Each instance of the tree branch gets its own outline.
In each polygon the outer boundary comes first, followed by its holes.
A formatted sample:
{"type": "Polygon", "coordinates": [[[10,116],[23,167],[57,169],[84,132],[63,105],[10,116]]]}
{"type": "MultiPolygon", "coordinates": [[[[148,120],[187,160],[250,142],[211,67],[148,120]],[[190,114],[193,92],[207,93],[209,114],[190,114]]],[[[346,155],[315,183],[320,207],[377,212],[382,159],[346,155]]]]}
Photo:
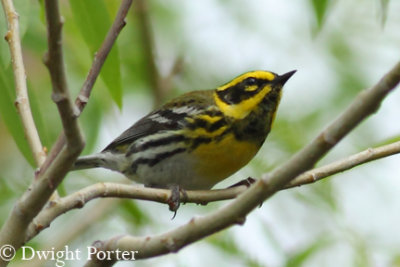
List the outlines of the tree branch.
{"type": "Polygon", "coordinates": [[[24,68],[19,29],[19,17],[13,5],[12,0],[2,0],[3,7],[8,26],[8,31],[5,37],[9,45],[12,62],[16,94],[16,99],[15,104],[21,117],[24,133],[33,155],[36,164],[39,168],[45,160],[46,156],[32,114],[30,106],[26,81],[25,66],[24,68]]]}
{"type": "MultiPolygon", "coordinates": [[[[65,197],[52,201],[46,209],[42,210],[32,223],[29,226],[27,233],[26,242],[28,241],[50,225],[57,217],[73,209],[82,208],[90,201],[99,198],[126,198],[152,201],[167,204],[171,191],[164,189],[148,188],[136,185],[127,184],[105,183],[98,183],[82,189],[65,197]]],[[[316,182],[322,179],[365,163],[400,153],[400,141],[394,143],[374,148],[370,148],[358,153],[325,165],[306,172],[298,176],[282,189],[287,189],[316,182]]],[[[181,199],[186,203],[206,204],[210,202],[232,199],[236,197],[249,188],[245,185],[241,185],[224,189],[188,191],[185,194],[181,193],[181,199]]]]}
{"type": "Polygon", "coordinates": [[[77,151],[83,149],[83,138],[82,138],[77,120],[77,111],[75,110],[71,100],[66,78],[64,58],[63,59],[62,38],[62,33],[63,19],[60,14],[58,1],[45,0],[45,8],[47,21],[48,43],[48,51],[45,55],[44,61],[49,70],[51,78],[53,90],[52,99],[56,103],[61,118],[66,139],[66,144],[72,148],[76,147],[77,151]]]}
{"type": "Polygon", "coordinates": [[[400,141],[394,143],[374,148],[369,148],[363,151],[345,158],[336,161],[331,163],[306,172],[300,175],[291,181],[286,185],[284,189],[295,187],[308,184],[313,183],[322,179],[330,176],[350,169],[356,166],[375,160],[390,156],[396,154],[400,153],[400,141]]]}
{"type": "MultiPolygon", "coordinates": [[[[186,224],[163,234],[143,237],[136,237],[127,235],[115,237],[105,241],[97,241],[96,245],[99,251],[140,251],[136,256],[136,260],[153,257],[177,251],[187,245],[235,224],[243,224],[248,213],[279,190],[283,188],[293,179],[310,168],[360,122],[376,111],[384,98],[396,87],[400,80],[400,62],[372,88],[361,92],[345,111],[310,143],[286,162],[258,181],[242,194],[225,206],[205,216],[193,218],[186,224]]],[[[116,261],[115,256],[112,261],[99,261],[95,258],[90,259],[85,266],[110,266],[116,261]]]]}

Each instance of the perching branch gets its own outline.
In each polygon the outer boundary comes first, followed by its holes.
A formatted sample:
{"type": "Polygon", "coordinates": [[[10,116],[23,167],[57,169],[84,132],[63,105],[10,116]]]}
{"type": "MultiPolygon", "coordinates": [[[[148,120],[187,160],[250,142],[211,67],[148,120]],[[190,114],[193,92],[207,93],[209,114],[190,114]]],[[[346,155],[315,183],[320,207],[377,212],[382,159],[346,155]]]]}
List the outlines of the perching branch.
{"type": "MultiPolygon", "coordinates": [[[[26,239],[28,241],[50,225],[57,217],[73,209],[82,208],[90,201],[99,198],[113,198],[111,197],[147,200],[166,204],[172,191],[164,189],[148,188],[136,185],[127,184],[105,183],[98,183],[82,189],[65,197],[52,201],[48,207],[40,212],[33,222],[29,226],[26,239]]],[[[370,148],[358,153],[325,165],[306,172],[298,176],[282,189],[286,189],[308,184],[313,183],[322,179],[365,163],[400,153],[400,141],[394,143],[374,148],[370,148]]],[[[181,193],[181,199],[186,203],[206,204],[210,202],[232,199],[236,197],[249,188],[245,185],[241,185],[224,189],[187,191],[186,194],[181,193]]]]}
{"type": "MultiPolygon", "coordinates": [[[[346,110],[318,136],[290,159],[254,184],[247,190],[227,205],[207,215],[191,219],[188,223],[166,233],[152,236],[138,237],[127,235],[115,237],[105,241],[97,241],[96,245],[99,251],[140,251],[136,256],[136,260],[153,257],[177,251],[190,244],[212,234],[235,224],[243,224],[246,216],[256,207],[286,185],[297,176],[309,169],[346,135],[363,120],[376,111],[385,97],[397,86],[400,80],[400,62],[387,74],[372,88],[361,92],[346,110]]],[[[116,261],[101,261],[93,258],[84,266],[111,266],[116,261]]]]}
{"type": "Polygon", "coordinates": [[[16,95],[16,99],[15,104],[21,117],[23,127],[25,135],[33,155],[36,164],[39,168],[45,160],[46,154],[42,146],[40,138],[33,118],[30,106],[26,81],[25,66],[24,68],[19,29],[19,17],[13,5],[12,0],[2,0],[3,7],[8,26],[8,31],[5,38],[9,45],[14,76],[16,95]]]}

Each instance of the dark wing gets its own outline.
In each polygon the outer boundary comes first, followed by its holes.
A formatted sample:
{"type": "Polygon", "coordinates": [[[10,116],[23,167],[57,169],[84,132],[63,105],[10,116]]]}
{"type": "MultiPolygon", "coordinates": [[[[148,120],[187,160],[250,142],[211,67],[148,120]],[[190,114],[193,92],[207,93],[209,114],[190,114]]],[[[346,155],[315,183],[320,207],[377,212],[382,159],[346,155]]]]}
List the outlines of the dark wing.
{"type": "Polygon", "coordinates": [[[154,134],[161,131],[178,130],[183,128],[186,122],[184,118],[192,115],[196,113],[210,105],[209,100],[213,98],[208,95],[213,93],[210,91],[195,91],[183,95],[167,103],[158,110],[154,111],[141,119],[124,132],[107,146],[102,152],[109,151],[123,151],[131,144],[140,138],[154,134]],[[195,100],[196,102],[196,106],[192,105],[195,100]]]}

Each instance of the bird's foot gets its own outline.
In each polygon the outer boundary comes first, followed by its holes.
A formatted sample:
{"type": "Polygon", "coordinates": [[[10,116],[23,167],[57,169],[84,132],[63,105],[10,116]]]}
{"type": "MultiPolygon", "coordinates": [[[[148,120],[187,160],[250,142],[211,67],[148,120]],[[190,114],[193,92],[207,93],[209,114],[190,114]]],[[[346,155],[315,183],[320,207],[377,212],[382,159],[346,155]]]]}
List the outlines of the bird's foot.
{"type": "Polygon", "coordinates": [[[171,194],[169,198],[167,199],[167,203],[170,211],[174,212],[174,214],[171,220],[175,218],[177,211],[179,208],[181,203],[185,203],[186,198],[187,200],[187,195],[185,190],[178,185],[172,185],[171,187],[170,185],[171,194]],[[183,195],[183,199],[181,199],[181,191],[183,195]]]}

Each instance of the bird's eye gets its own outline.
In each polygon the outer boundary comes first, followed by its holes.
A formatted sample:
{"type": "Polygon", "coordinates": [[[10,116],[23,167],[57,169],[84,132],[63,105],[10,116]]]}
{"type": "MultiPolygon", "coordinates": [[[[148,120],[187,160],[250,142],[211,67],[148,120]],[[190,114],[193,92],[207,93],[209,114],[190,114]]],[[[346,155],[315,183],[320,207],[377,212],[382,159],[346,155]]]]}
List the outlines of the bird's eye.
{"type": "Polygon", "coordinates": [[[246,84],[246,85],[250,86],[251,85],[256,85],[257,81],[254,77],[251,77],[247,78],[245,82],[246,84]]]}

